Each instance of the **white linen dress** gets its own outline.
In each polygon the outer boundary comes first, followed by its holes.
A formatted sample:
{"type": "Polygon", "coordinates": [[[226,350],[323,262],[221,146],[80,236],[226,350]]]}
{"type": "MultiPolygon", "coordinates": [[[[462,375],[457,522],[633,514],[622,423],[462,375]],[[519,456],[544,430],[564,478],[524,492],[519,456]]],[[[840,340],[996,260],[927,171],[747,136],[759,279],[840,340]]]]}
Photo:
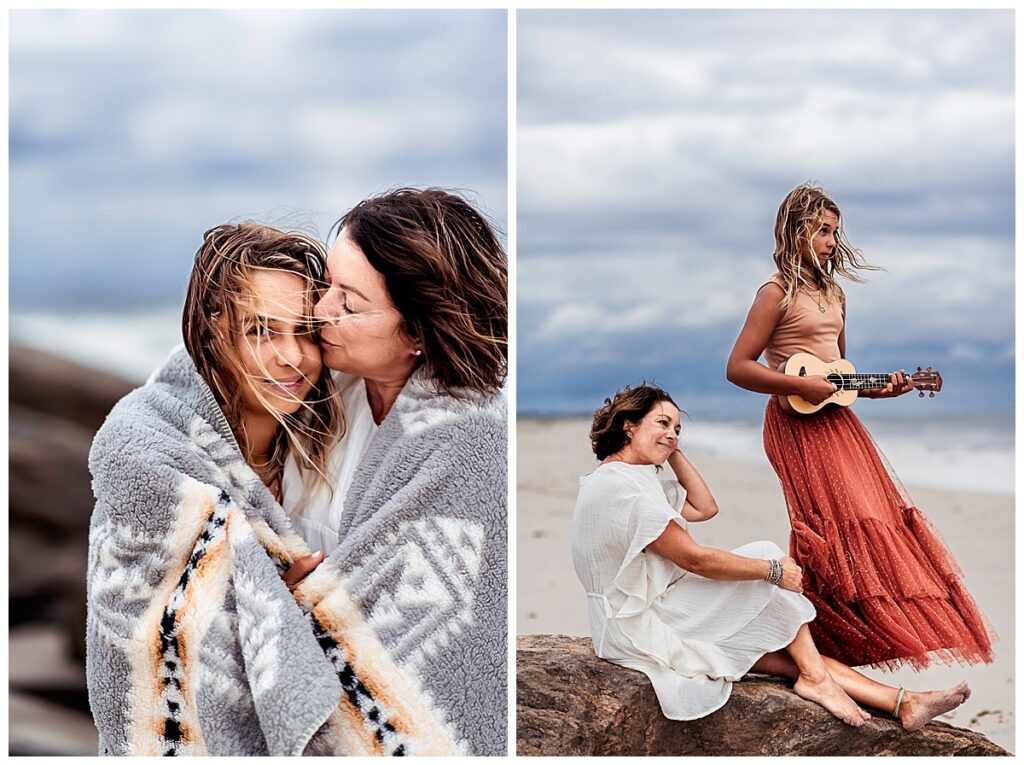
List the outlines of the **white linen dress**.
{"type": "MultiPolygon", "coordinates": [[[[708,579],[680,568],[666,558],[644,549],[673,521],[685,529],[687,524],[680,514],[686,493],[676,480],[660,480],[655,466],[608,462],[580,479],[580,489],[573,519],[572,550],[574,568],[587,593],[589,623],[595,651],[600,658],[643,672],[650,678],[666,718],[691,721],[723,707],[731,692],[732,682],[741,678],[762,655],[789,645],[801,625],[814,619],[815,609],[805,597],[764,581],[721,581],[708,579]]],[[[760,540],[732,551],[739,555],[763,559],[780,558],[785,554],[773,543],[760,540]]]]}

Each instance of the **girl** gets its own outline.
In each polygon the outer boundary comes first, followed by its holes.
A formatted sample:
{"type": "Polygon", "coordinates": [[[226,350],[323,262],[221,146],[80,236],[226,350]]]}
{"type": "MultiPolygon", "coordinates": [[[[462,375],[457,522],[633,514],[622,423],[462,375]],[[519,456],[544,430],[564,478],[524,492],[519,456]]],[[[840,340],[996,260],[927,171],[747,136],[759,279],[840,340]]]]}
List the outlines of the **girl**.
{"type": "MultiPolygon", "coordinates": [[[[822,652],[846,664],[894,669],[905,663],[919,670],[936,658],[964,663],[991,662],[993,633],[961,581],[961,571],[937,532],[912,502],[862,425],[849,407],[828,406],[811,415],[789,414],[782,409],[777,396],[797,394],[812,404],[819,404],[838,389],[823,376],[795,377],[777,370],[796,352],[807,352],[827,363],[845,357],[845,296],[836,279],[840,275],[859,282],[856,270],[872,268],[844,238],[839,207],[819,187],[807,184],[794,188],[779,208],[775,228],[777,272],[760,288],[728,361],[727,376],[734,385],[770,395],[764,419],[764,449],[781,481],[792,525],[790,553],[804,571],[804,590],[818,612],[811,631],[822,652]],[[757,362],[763,352],[768,366],[757,362]]],[[[898,397],[914,388],[912,380],[902,370],[891,375],[886,388],[858,394],[870,398],[898,397]]]]}
{"type": "Polygon", "coordinates": [[[323,286],[324,253],[320,244],[308,237],[253,223],[219,226],[207,232],[196,259],[183,312],[183,334],[186,350],[198,373],[213,392],[246,461],[280,503],[282,496],[282,475],[287,455],[304,462],[310,469],[310,491],[320,484],[329,485],[326,469],[328,450],[344,432],[345,422],[330,370],[323,366],[312,321],[312,307],[323,286]]]}

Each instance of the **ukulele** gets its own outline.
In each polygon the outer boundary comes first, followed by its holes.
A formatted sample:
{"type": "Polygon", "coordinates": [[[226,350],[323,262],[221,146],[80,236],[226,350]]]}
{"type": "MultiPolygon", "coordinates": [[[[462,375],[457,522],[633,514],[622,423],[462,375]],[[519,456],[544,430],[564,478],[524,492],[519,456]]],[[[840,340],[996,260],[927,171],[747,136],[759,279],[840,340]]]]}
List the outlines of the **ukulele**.
{"type": "MultiPolygon", "coordinates": [[[[838,387],[837,391],[817,405],[811,404],[798,395],[777,395],[784,411],[808,414],[816,412],[829,403],[849,407],[857,398],[859,391],[866,390],[884,389],[889,382],[889,373],[857,373],[852,363],[843,358],[832,362],[824,362],[809,353],[796,353],[779,367],[785,374],[799,377],[821,375],[838,387]]],[[[942,387],[941,374],[930,367],[923,371],[919,366],[916,372],[905,375],[914,381],[915,388],[920,389],[920,397],[924,397],[927,390],[932,398],[942,387]]]]}

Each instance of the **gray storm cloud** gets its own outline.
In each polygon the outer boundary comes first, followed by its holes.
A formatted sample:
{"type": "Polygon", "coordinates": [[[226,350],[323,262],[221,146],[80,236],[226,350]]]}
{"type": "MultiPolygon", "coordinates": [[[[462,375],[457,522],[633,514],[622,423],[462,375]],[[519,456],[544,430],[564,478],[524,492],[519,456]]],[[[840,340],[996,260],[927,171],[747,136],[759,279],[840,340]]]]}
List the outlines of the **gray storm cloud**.
{"type": "Polygon", "coordinates": [[[855,362],[909,365],[908,354],[955,366],[972,355],[1002,359],[1001,405],[1012,406],[1014,203],[1013,17],[1011,12],[906,11],[577,11],[526,11],[519,14],[518,197],[521,408],[546,411],[555,384],[563,404],[577,387],[583,402],[594,379],[629,381],[644,373],[640,359],[663,375],[685,376],[699,389],[728,391],[723,364],[757,287],[772,273],[774,211],[788,190],[807,179],[821,182],[841,204],[849,237],[882,272],[869,274],[869,285],[849,285],[848,351],[855,362]]]}
{"type": "Polygon", "coordinates": [[[467,189],[502,229],[506,229],[506,26],[505,11],[117,11],[12,11],[10,27],[10,165],[12,305],[37,309],[48,303],[105,304],[108,300],[172,301],[178,297],[203,230],[218,223],[250,217],[282,225],[301,225],[323,234],[340,214],[364,197],[397,185],[436,185],[467,189]]]}

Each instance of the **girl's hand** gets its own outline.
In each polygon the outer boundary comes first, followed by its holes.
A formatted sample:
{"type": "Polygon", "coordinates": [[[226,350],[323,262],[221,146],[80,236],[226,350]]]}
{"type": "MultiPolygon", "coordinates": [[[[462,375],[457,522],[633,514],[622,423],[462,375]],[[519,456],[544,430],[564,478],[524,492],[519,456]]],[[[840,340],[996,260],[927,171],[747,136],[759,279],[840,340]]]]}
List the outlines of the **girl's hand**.
{"type": "Polygon", "coordinates": [[[314,554],[297,559],[289,569],[282,576],[283,580],[291,591],[325,559],[322,551],[318,551],[314,554]]]}
{"type": "Polygon", "coordinates": [[[884,389],[880,389],[872,391],[865,391],[858,395],[868,394],[867,397],[872,398],[881,398],[896,397],[904,394],[915,388],[914,383],[911,377],[907,374],[905,370],[900,370],[889,375],[890,380],[884,389]]]}
{"type": "Polygon", "coordinates": [[[800,389],[798,394],[810,404],[816,405],[827,399],[837,391],[837,386],[827,380],[826,376],[818,375],[799,378],[792,378],[800,381],[800,389]]]}
{"type": "Polygon", "coordinates": [[[785,556],[779,560],[783,567],[783,575],[778,586],[797,593],[802,593],[802,569],[790,556],[785,556]]]}

